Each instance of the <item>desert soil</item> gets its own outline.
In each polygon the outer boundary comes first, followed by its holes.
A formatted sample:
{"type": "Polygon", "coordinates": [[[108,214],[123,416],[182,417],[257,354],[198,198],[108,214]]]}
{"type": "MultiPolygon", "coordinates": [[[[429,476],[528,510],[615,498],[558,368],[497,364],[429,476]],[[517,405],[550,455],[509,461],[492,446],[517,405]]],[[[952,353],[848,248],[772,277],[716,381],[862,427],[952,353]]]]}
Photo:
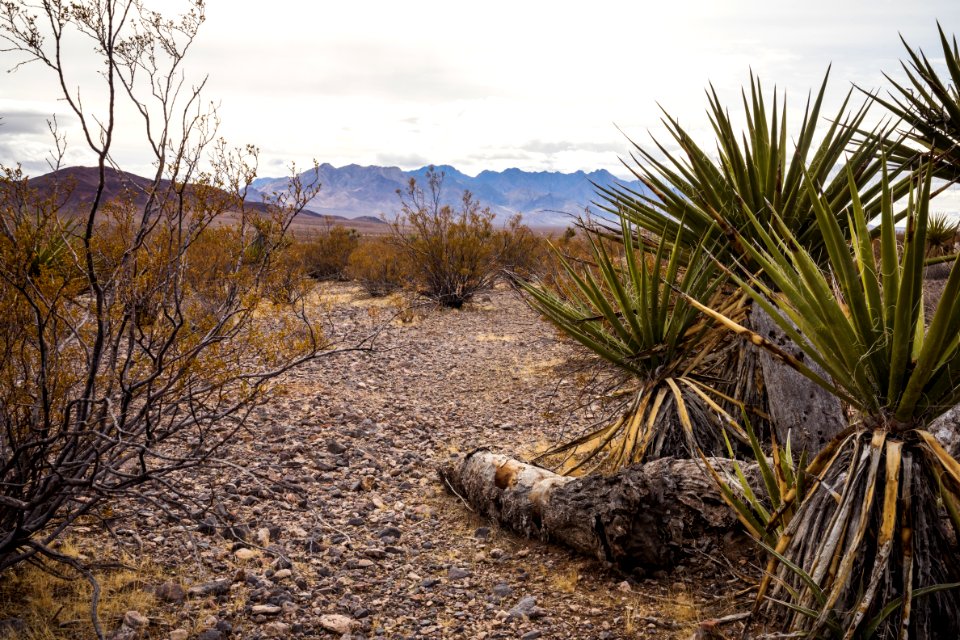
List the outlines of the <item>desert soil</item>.
{"type": "Polygon", "coordinates": [[[490,292],[460,311],[430,310],[406,323],[395,317],[394,302],[367,298],[355,285],[337,284],[323,287],[329,333],[346,347],[380,329],[371,351],[351,351],[318,360],[288,376],[212,469],[183,479],[209,509],[189,522],[175,521],[145,502],[137,507],[138,517],[98,543],[107,555],[144,554],[166,571],[147,587],[157,592],[157,607],[144,619],[104,620],[105,626],[119,638],[378,638],[690,638],[702,620],[743,610],[749,583],[738,576],[757,573],[701,554],[671,572],[625,576],[614,569],[546,543],[522,539],[481,519],[441,485],[435,470],[439,461],[481,445],[521,457],[589,419],[577,406],[578,388],[571,364],[582,356],[506,287],[490,292]]]}

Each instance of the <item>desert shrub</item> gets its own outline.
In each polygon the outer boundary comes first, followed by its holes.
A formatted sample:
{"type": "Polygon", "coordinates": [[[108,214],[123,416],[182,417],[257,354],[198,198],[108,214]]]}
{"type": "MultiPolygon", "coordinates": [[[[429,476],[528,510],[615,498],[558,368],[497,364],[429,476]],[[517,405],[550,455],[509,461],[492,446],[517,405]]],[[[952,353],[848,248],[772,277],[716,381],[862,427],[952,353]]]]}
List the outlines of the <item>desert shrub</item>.
{"type": "Polygon", "coordinates": [[[387,295],[401,288],[409,278],[409,267],[395,242],[388,238],[376,237],[362,241],[349,257],[346,273],[349,278],[360,283],[369,295],[376,297],[387,295]]]}
{"type": "Polygon", "coordinates": [[[483,208],[469,191],[464,191],[458,209],[441,203],[443,176],[431,167],[427,174],[427,193],[420,187],[414,178],[410,179],[405,192],[399,192],[401,199],[401,213],[391,224],[393,239],[410,266],[412,279],[420,294],[446,307],[460,308],[478,292],[493,287],[501,269],[502,247],[497,241],[497,233],[493,223],[494,213],[488,208],[483,208]]]}
{"type": "MultiPolygon", "coordinates": [[[[197,111],[199,92],[180,93],[180,82],[165,83],[178,69],[203,19],[203,3],[197,0],[182,18],[169,23],[140,3],[87,1],[62,9],[57,4],[7,5],[0,16],[0,32],[8,48],[50,70],[59,87],[75,86],[56,54],[59,37],[92,38],[102,76],[151,123],[147,133],[157,169],[153,180],[137,189],[138,196],[107,203],[101,196],[109,181],[127,179],[108,165],[119,105],[111,99],[96,113],[81,108],[68,92],[63,96],[97,161],[97,197],[74,212],[76,223],[68,223],[57,205],[62,183],[40,193],[17,167],[0,173],[0,572],[38,556],[72,566],[95,585],[92,572],[56,548],[57,540],[79,519],[93,521],[109,505],[111,511],[126,503],[120,499],[145,500],[141,485],[152,483],[151,497],[171,516],[191,510],[190,497],[176,481],[177,474],[207,462],[243,426],[251,408],[263,401],[277,376],[324,353],[324,341],[301,305],[278,319],[261,314],[292,219],[315,193],[294,177],[290,195],[251,210],[243,197],[256,174],[256,148],[234,151],[215,139],[216,112],[197,111]],[[210,171],[199,171],[200,158],[209,158],[210,171]],[[57,37],[43,38],[45,24],[57,37]]],[[[96,635],[104,637],[96,618],[97,586],[93,586],[93,620],[96,635]]],[[[59,143],[54,158],[57,167],[64,151],[59,143]]]]}
{"type": "Polygon", "coordinates": [[[496,232],[496,241],[499,245],[498,249],[500,266],[505,272],[513,276],[527,278],[543,273],[551,257],[551,252],[546,238],[538,235],[522,222],[522,216],[518,214],[511,217],[503,228],[496,232]]]}
{"type": "Polygon", "coordinates": [[[320,230],[297,239],[290,248],[288,254],[288,262],[291,266],[298,262],[301,269],[311,277],[318,280],[339,280],[344,278],[350,255],[358,247],[360,238],[356,230],[347,228],[338,224],[329,224],[320,230]]]}

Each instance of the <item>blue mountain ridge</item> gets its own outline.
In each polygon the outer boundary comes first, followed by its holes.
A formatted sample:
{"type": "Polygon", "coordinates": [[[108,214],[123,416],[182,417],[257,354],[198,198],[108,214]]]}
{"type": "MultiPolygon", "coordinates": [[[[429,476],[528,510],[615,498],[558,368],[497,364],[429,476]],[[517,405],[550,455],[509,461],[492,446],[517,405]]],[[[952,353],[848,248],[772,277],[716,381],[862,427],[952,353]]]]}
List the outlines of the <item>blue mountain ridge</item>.
{"type": "MultiPolygon", "coordinates": [[[[599,200],[594,185],[611,186],[619,184],[640,191],[640,182],[621,180],[606,170],[566,173],[545,171],[531,172],[513,168],[502,171],[485,170],[473,177],[447,165],[436,165],[435,170],[444,174],[441,198],[445,204],[457,205],[464,190],[469,190],[484,207],[489,207],[501,222],[519,212],[527,224],[550,226],[566,225],[588,207],[594,215],[600,212],[592,203],[599,200]]],[[[318,213],[353,218],[364,216],[382,216],[392,220],[401,209],[397,190],[405,191],[411,177],[425,188],[428,166],[408,171],[395,167],[348,165],[339,168],[324,162],[315,176],[312,169],[300,175],[306,186],[317,180],[322,184],[319,194],[308,203],[308,208],[318,213]]],[[[253,182],[249,198],[258,200],[264,195],[286,191],[289,178],[259,178],[253,182]]]]}

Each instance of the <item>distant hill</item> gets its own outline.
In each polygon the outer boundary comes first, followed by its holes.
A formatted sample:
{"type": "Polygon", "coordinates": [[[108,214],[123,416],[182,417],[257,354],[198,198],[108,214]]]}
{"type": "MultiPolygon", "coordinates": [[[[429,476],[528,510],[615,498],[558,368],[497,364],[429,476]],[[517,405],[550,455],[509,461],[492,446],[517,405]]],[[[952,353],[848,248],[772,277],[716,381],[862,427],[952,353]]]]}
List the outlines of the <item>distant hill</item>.
{"type": "MultiPolygon", "coordinates": [[[[464,190],[470,190],[483,206],[489,206],[501,221],[519,211],[528,224],[549,226],[569,224],[571,215],[581,214],[596,198],[594,183],[605,186],[620,183],[640,191],[640,183],[620,180],[607,171],[565,173],[555,172],[529,172],[514,168],[503,171],[484,171],[473,178],[450,166],[437,166],[435,170],[444,172],[443,201],[455,205],[464,190]]],[[[314,212],[351,218],[385,215],[390,218],[399,211],[398,189],[404,190],[412,176],[425,186],[425,176],[429,167],[408,171],[393,167],[349,165],[338,168],[326,163],[320,165],[317,177],[322,186],[320,192],[308,205],[314,212]]],[[[286,191],[288,178],[259,178],[252,184],[257,200],[265,194],[286,191]]],[[[313,170],[300,174],[305,184],[313,184],[313,170]]]]}
{"type": "MultiPolygon", "coordinates": [[[[97,167],[66,167],[54,172],[29,178],[29,186],[42,194],[48,194],[57,188],[61,189],[62,194],[59,198],[62,204],[61,211],[68,214],[82,214],[94,200],[99,182],[99,172],[97,167]]],[[[106,179],[103,196],[104,203],[127,197],[135,206],[142,206],[146,204],[152,180],[138,175],[107,168],[105,172],[106,179]]],[[[301,212],[300,219],[312,219],[317,223],[332,222],[330,223],[347,222],[346,217],[325,215],[307,209],[301,212]]],[[[248,198],[247,206],[255,210],[266,210],[261,198],[248,198]]],[[[357,221],[370,225],[384,225],[380,218],[367,217],[357,221]]],[[[160,185],[161,192],[169,187],[169,181],[163,180],[160,185]]]]}

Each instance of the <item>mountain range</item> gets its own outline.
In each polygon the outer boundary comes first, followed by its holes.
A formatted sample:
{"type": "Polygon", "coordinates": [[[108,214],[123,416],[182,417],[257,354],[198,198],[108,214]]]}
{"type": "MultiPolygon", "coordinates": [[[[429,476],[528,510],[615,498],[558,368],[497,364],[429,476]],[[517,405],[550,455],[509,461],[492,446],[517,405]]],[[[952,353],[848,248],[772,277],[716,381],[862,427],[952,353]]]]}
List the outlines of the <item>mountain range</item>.
{"type": "MultiPolygon", "coordinates": [[[[443,203],[457,205],[464,190],[469,190],[484,207],[489,207],[501,222],[519,212],[527,224],[546,226],[568,225],[572,216],[581,215],[596,197],[594,184],[608,186],[618,182],[639,191],[640,183],[620,180],[606,170],[568,173],[552,172],[529,172],[514,168],[501,171],[483,171],[476,176],[469,176],[450,166],[435,166],[436,171],[443,174],[441,197],[443,203]]],[[[428,166],[406,172],[398,167],[348,165],[338,168],[324,162],[315,175],[312,169],[300,175],[305,186],[317,180],[322,184],[319,194],[308,203],[309,209],[320,214],[356,218],[362,216],[382,216],[392,219],[400,209],[398,190],[405,191],[411,177],[426,188],[428,166]]],[[[289,178],[258,178],[253,183],[250,198],[261,199],[264,195],[286,191],[289,178]]]]}

